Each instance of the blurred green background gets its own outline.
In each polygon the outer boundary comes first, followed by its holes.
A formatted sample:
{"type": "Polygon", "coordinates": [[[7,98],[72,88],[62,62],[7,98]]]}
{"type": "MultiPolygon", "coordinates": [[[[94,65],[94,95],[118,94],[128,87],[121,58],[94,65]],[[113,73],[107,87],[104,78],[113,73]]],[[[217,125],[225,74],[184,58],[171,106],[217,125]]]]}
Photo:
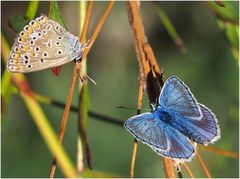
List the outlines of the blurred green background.
{"type": "MultiPolygon", "coordinates": [[[[219,121],[221,130],[221,139],[213,146],[230,151],[238,152],[239,146],[239,108],[238,104],[239,96],[239,87],[238,64],[231,52],[231,48],[224,34],[219,28],[216,17],[211,11],[206,2],[141,2],[142,17],[148,39],[157,57],[159,66],[164,68],[165,79],[170,76],[175,75],[185,82],[191,89],[198,101],[209,107],[216,115],[219,121]],[[186,54],[181,53],[170,37],[154,8],[158,4],[168,15],[188,49],[186,54]]],[[[96,87],[93,83],[89,83],[90,109],[99,113],[116,118],[123,121],[136,114],[136,110],[117,109],[116,106],[136,107],[138,90],[138,67],[134,45],[126,11],[125,2],[116,2],[88,57],[88,73],[97,83],[96,87]]],[[[1,131],[1,177],[48,177],[52,161],[52,157],[22,100],[20,96],[15,94],[2,112],[1,131]]],[[[133,146],[133,138],[123,127],[99,121],[89,117],[87,129],[92,155],[93,167],[96,170],[114,174],[114,176],[128,177],[133,146]]],[[[50,70],[46,70],[26,75],[28,82],[34,91],[64,103],[68,94],[74,62],[63,66],[59,77],[55,77],[50,70]]],[[[137,155],[135,173],[135,177],[164,177],[161,158],[145,145],[139,143],[137,155]]],[[[213,177],[239,177],[239,164],[237,159],[230,158],[198,149],[213,177]]],[[[17,35],[8,25],[8,20],[13,15],[23,15],[27,6],[27,2],[1,2],[2,14],[1,19],[2,27],[11,45],[17,35]]],[[[63,144],[72,161],[76,163],[77,137],[77,113],[70,112],[69,118],[63,144]]],[[[59,2],[61,9],[67,27],[70,32],[76,35],[78,34],[78,2],[59,2]]],[[[50,106],[42,105],[54,130],[58,132],[61,120],[63,109],[50,106]]],[[[89,38],[108,2],[94,2],[93,11],[88,36],[89,38]]],[[[206,177],[195,157],[189,165],[195,177],[206,177]]],[[[41,1],[37,14],[47,14],[49,3],[41,1]]],[[[78,101],[77,84],[72,102],[75,106],[78,101]]],[[[150,109],[146,94],[144,94],[143,108],[150,109]]],[[[64,177],[58,168],[55,177],[64,177]]],[[[183,175],[188,176],[183,168],[183,175]]],[[[2,70],[5,68],[2,62],[2,70]]]]}

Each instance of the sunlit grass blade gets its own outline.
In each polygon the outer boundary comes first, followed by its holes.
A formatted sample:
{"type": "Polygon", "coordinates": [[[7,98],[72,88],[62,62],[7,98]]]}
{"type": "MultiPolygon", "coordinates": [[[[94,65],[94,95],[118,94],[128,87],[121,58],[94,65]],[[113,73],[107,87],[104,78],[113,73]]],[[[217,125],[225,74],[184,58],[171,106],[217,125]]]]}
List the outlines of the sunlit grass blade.
{"type": "Polygon", "coordinates": [[[182,39],[177,32],[174,26],[169,18],[165,12],[159,5],[155,5],[158,15],[167,31],[172,39],[176,45],[180,50],[182,53],[186,53],[187,52],[187,48],[182,39]]]}
{"type": "Polygon", "coordinates": [[[226,38],[230,44],[232,53],[238,64],[239,62],[239,3],[236,1],[223,1],[225,2],[220,2],[225,6],[220,6],[217,4],[213,2],[208,2],[208,4],[212,12],[216,15],[218,24],[220,29],[225,33],[226,38]]]}
{"type": "Polygon", "coordinates": [[[30,1],[28,4],[27,10],[26,10],[25,14],[25,18],[26,20],[30,20],[34,18],[36,14],[39,4],[39,1],[35,0],[37,1],[30,1]]]}

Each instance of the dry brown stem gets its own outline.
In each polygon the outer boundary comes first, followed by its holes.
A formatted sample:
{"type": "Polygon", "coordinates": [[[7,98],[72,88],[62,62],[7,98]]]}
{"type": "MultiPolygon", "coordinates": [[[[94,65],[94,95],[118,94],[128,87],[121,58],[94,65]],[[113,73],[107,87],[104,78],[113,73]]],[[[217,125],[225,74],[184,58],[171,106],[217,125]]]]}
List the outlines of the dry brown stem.
{"type": "Polygon", "coordinates": [[[239,153],[234,152],[222,149],[216,148],[218,147],[208,146],[198,145],[198,147],[203,149],[214,153],[217,154],[233,158],[240,158],[239,153]]]}
{"type": "MultiPolygon", "coordinates": [[[[133,34],[135,47],[137,55],[137,59],[139,64],[140,76],[140,81],[142,81],[143,89],[147,91],[149,99],[149,101],[155,103],[158,98],[160,91],[159,92],[159,87],[163,85],[162,76],[161,71],[157,63],[157,61],[150,45],[147,40],[147,38],[145,34],[140,12],[139,6],[137,1],[127,1],[126,3],[128,14],[129,21],[132,31],[133,34]]],[[[166,178],[175,178],[174,170],[172,161],[166,158],[163,158],[163,166],[166,178]]],[[[132,170],[130,175],[134,173],[132,170]]]]}
{"type": "Polygon", "coordinates": [[[199,153],[196,151],[196,153],[197,159],[198,159],[200,164],[208,178],[211,179],[212,178],[210,173],[205,164],[199,153]]]}
{"type": "Polygon", "coordinates": [[[182,164],[191,178],[195,178],[190,169],[186,163],[185,161],[183,164],[182,164]]]}
{"type": "MultiPolygon", "coordinates": [[[[133,178],[134,176],[135,161],[136,161],[137,148],[138,144],[137,146],[137,141],[138,140],[134,139],[134,143],[132,157],[131,164],[130,173],[130,177],[133,178]]],[[[143,89],[143,84],[141,78],[139,81],[138,99],[137,110],[137,114],[140,114],[142,106],[143,89]]]]}

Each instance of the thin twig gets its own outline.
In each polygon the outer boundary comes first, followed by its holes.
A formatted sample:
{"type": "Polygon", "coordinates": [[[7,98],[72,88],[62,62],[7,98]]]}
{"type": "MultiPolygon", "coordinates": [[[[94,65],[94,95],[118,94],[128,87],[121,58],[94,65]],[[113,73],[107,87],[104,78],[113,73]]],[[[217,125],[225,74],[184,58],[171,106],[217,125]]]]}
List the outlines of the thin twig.
{"type": "MultiPolygon", "coordinates": [[[[76,63],[76,68],[73,69],[73,72],[72,79],[66,103],[62,119],[62,121],[59,134],[59,141],[61,144],[63,138],[67,120],[72,100],[74,86],[75,86],[76,81],[78,73],[77,72],[78,64],[82,64],[80,63],[76,63]]],[[[101,29],[112,7],[114,2],[112,1],[111,1],[104,12],[104,13],[97,26],[91,38],[91,44],[83,53],[83,59],[85,59],[91,48],[93,44],[97,37],[97,36],[101,29]]],[[[54,175],[56,166],[56,160],[54,156],[53,163],[53,164],[51,168],[50,177],[51,179],[54,175]]]]}
{"type": "Polygon", "coordinates": [[[200,164],[208,178],[211,179],[212,178],[210,173],[205,164],[199,153],[196,151],[196,154],[197,158],[200,163],[200,164]]]}
{"type": "Polygon", "coordinates": [[[134,178],[134,174],[135,164],[136,158],[137,148],[138,144],[137,146],[137,141],[138,140],[134,139],[134,142],[132,156],[131,163],[130,174],[130,178],[134,178]]]}
{"type": "Polygon", "coordinates": [[[237,153],[229,151],[222,149],[217,148],[212,146],[208,146],[198,145],[198,147],[204,150],[205,150],[218,154],[229,157],[234,158],[239,158],[239,156],[240,158],[239,153],[237,153]]]}
{"type": "Polygon", "coordinates": [[[181,165],[183,165],[189,175],[192,179],[195,178],[187,164],[185,162],[181,165]]]}
{"type": "Polygon", "coordinates": [[[108,15],[111,10],[113,5],[115,1],[110,1],[101,18],[93,34],[89,40],[89,47],[84,50],[83,55],[83,60],[85,59],[96,39],[104,23],[105,22],[108,15]]]}
{"type": "MultiPolygon", "coordinates": [[[[71,104],[72,98],[73,93],[75,84],[77,77],[77,75],[74,75],[76,72],[77,71],[76,68],[74,68],[72,78],[71,83],[68,94],[65,107],[60,128],[58,139],[59,139],[59,142],[61,145],[64,134],[68,118],[68,116],[71,104]]],[[[56,168],[56,162],[57,164],[56,160],[55,156],[54,156],[50,172],[50,178],[53,178],[54,176],[54,175],[56,168]]]]}
{"type": "MultiPolygon", "coordinates": [[[[130,172],[130,177],[133,178],[134,176],[135,163],[137,151],[137,141],[138,140],[134,139],[134,145],[132,155],[131,165],[130,172]]],[[[137,114],[140,114],[142,106],[143,90],[143,84],[141,78],[139,81],[138,99],[137,110],[137,114]]]]}
{"type": "Polygon", "coordinates": [[[81,34],[80,38],[80,42],[83,43],[85,42],[87,34],[87,31],[89,26],[91,14],[93,5],[93,1],[91,0],[89,0],[88,4],[87,11],[84,23],[81,34]]]}

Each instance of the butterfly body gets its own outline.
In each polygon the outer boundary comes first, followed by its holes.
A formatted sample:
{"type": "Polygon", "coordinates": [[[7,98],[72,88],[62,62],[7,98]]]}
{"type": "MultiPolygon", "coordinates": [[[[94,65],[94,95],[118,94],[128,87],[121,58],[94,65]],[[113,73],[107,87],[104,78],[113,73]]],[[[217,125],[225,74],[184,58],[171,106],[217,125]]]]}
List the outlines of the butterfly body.
{"type": "Polygon", "coordinates": [[[42,15],[34,20],[30,21],[30,23],[24,27],[22,31],[19,34],[14,43],[10,53],[7,65],[7,69],[11,72],[27,73],[37,71],[62,65],[74,60],[79,60],[82,56],[82,52],[86,45],[81,44],[78,38],[65,30],[60,24],[55,21],[48,19],[48,16],[42,15]]]}
{"type": "Polygon", "coordinates": [[[168,157],[175,160],[186,161],[190,161],[194,155],[196,150],[196,147],[195,143],[204,144],[212,143],[220,138],[220,131],[216,117],[208,108],[196,101],[189,89],[185,84],[176,77],[170,77],[165,83],[162,89],[159,99],[159,106],[155,108],[152,113],[145,113],[131,117],[124,124],[125,128],[138,140],[151,147],[158,154],[165,157],[168,157]]]}

